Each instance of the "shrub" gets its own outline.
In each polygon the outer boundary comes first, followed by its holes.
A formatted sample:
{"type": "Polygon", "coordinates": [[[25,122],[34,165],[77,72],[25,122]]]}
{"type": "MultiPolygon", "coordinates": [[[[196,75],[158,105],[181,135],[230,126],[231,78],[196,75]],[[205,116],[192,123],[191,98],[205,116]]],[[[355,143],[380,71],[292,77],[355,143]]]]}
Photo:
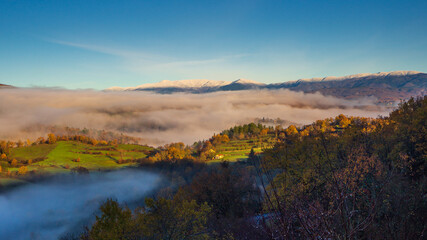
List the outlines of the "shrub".
{"type": "Polygon", "coordinates": [[[27,173],[28,169],[26,166],[21,166],[18,171],[18,174],[21,175],[25,175],[27,173]]]}

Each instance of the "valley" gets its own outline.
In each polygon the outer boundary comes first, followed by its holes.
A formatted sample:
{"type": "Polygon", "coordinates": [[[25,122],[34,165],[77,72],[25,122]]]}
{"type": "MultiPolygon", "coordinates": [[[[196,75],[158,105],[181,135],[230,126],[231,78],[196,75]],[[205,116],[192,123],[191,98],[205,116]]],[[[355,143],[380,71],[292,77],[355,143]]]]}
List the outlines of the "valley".
{"type": "Polygon", "coordinates": [[[111,1],[89,0],[57,1],[25,1],[5,0],[0,5],[0,240],[381,240],[418,240],[427,238],[427,1],[341,1],[325,0],[283,1],[237,0],[215,1],[111,1]]]}
{"type": "MultiPolygon", "coordinates": [[[[347,214],[336,212],[344,204],[354,204],[361,212],[357,218],[368,218],[362,212],[372,211],[376,214],[391,214],[391,206],[383,210],[372,205],[372,201],[389,201],[395,204],[406,196],[418,196],[417,184],[423,179],[425,119],[426,97],[409,100],[402,104],[387,117],[373,118],[346,116],[342,114],[332,118],[320,119],[308,125],[268,126],[252,123],[237,125],[213,135],[208,139],[195,142],[191,145],[177,142],[154,147],[127,142],[135,140],[122,134],[119,139],[106,141],[84,135],[56,135],[51,133],[34,141],[1,141],[0,201],[5,201],[6,205],[0,205],[0,211],[18,219],[14,229],[3,228],[6,218],[0,218],[0,234],[9,237],[13,235],[20,239],[36,236],[46,239],[81,239],[98,234],[99,228],[106,234],[131,238],[136,234],[146,236],[147,232],[137,233],[126,228],[137,226],[163,236],[176,225],[169,221],[165,230],[156,228],[161,221],[178,220],[184,224],[184,229],[177,230],[176,234],[187,234],[185,229],[192,227],[194,231],[206,237],[216,238],[229,234],[242,238],[253,236],[261,239],[264,231],[283,232],[282,226],[274,224],[277,219],[269,213],[283,210],[281,206],[267,200],[277,198],[294,203],[298,208],[287,208],[290,215],[283,215],[295,230],[292,234],[306,234],[296,226],[313,220],[292,220],[311,203],[306,196],[333,203],[330,210],[315,209],[314,217],[332,221],[341,228],[340,218],[358,225],[347,214]],[[123,221],[120,233],[111,232],[115,223],[99,224],[102,219],[114,218],[114,214],[123,214],[129,218],[123,221]],[[34,200],[24,209],[35,213],[31,217],[18,213],[26,196],[34,200]],[[415,188],[402,189],[394,194],[392,186],[407,186],[407,181],[416,182],[415,188]],[[332,188],[333,179],[344,189],[347,199],[338,199],[341,190],[332,188]],[[42,200],[47,197],[54,202],[55,209],[45,206],[42,200]],[[260,218],[272,224],[267,226],[258,225],[254,220],[260,218]],[[23,231],[25,225],[33,221],[38,223],[32,223],[29,231],[23,231]],[[152,220],[145,222],[134,222],[140,218],[152,220]],[[200,228],[194,227],[194,221],[199,221],[200,228]],[[286,190],[279,186],[287,181],[286,190]],[[65,210],[72,218],[61,215],[65,210]],[[109,208],[115,208],[118,213],[110,212],[109,208]],[[389,167],[395,164],[399,171],[389,167]],[[410,146],[417,146],[413,153],[410,146]],[[339,202],[335,204],[330,195],[339,202]],[[152,209],[162,209],[159,213],[152,209]],[[97,215],[95,219],[88,214],[97,215]]],[[[423,211],[423,199],[414,198],[411,203],[419,212],[423,211]]],[[[364,234],[375,235],[378,228],[373,224],[368,224],[364,234]]],[[[73,133],[79,132],[89,134],[95,131],[73,129],[73,133]]],[[[313,228],[317,233],[327,231],[320,226],[313,228]]],[[[391,223],[397,226],[401,224],[396,218],[391,223]]],[[[376,222],[384,221],[372,215],[376,222]]],[[[418,232],[421,226],[414,222],[418,232]]],[[[341,234],[338,230],[332,234],[341,234]]]]}

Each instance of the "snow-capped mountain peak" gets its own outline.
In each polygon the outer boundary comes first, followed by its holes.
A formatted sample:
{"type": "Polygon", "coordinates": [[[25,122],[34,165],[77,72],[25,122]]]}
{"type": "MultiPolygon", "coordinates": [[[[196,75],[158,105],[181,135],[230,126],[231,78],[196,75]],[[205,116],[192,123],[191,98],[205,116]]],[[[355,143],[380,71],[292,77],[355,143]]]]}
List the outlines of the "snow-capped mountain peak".
{"type": "Polygon", "coordinates": [[[246,79],[240,79],[233,81],[219,81],[203,79],[198,79],[171,81],[166,80],[156,83],[150,83],[144,84],[134,87],[120,88],[122,87],[113,87],[106,90],[109,91],[143,91],[167,94],[182,92],[189,93],[206,93],[222,91],[236,91],[260,89],[268,90],[281,89],[311,93],[319,92],[323,94],[330,95],[341,98],[359,98],[363,96],[368,97],[376,96],[382,102],[391,102],[396,101],[404,97],[425,95],[427,87],[427,73],[412,71],[394,71],[392,72],[364,73],[337,77],[333,76],[320,78],[302,79],[280,83],[266,84],[246,79]]]}
{"type": "Polygon", "coordinates": [[[266,85],[263,83],[261,83],[253,80],[245,79],[242,78],[234,81],[233,82],[233,83],[244,84],[259,85],[266,85]]]}
{"type": "Polygon", "coordinates": [[[377,77],[394,76],[398,76],[413,75],[421,73],[422,72],[414,71],[391,71],[393,72],[388,72],[368,73],[363,73],[344,76],[339,77],[331,76],[326,77],[322,78],[316,78],[300,79],[296,81],[290,81],[287,83],[298,82],[311,82],[332,81],[337,81],[355,79],[369,77],[377,77]]]}
{"type": "Polygon", "coordinates": [[[176,80],[178,81],[163,80],[157,83],[150,83],[144,84],[134,87],[127,87],[123,88],[119,87],[113,87],[106,89],[111,91],[130,90],[147,89],[162,88],[196,88],[215,87],[219,87],[230,84],[232,82],[228,81],[220,81],[204,79],[191,79],[187,80],[176,80]]]}

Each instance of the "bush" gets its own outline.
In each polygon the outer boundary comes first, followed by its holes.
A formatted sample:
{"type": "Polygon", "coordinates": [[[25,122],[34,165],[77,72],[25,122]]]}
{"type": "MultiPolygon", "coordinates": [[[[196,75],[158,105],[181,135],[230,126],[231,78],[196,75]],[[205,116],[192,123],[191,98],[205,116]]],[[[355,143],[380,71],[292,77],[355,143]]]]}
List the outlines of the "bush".
{"type": "Polygon", "coordinates": [[[25,166],[21,166],[18,170],[18,174],[21,175],[26,175],[28,170],[29,169],[25,166]]]}

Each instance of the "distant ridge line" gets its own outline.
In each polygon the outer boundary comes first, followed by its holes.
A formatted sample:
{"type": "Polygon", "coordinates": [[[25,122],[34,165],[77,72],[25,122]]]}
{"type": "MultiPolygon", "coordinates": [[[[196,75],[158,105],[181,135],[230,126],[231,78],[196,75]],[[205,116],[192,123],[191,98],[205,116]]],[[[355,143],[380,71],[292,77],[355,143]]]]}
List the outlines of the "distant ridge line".
{"type": "Polygon", "coordinates": [[[116,86],[105,89],[105,90],[110,91],[121,91],[146,89],[163,88],[197,88],[210,87],[223,86],[235,83],[244,84],[267,85],[271,85],[292,84],[302,82],[316,82],[335,81],[339,81],[359,78],[370,77],[400,76],[408,75],[425,74],[425,73],[417,71],[393,71],[389,72],[365,73],[347,75],[339,77],[333,76],[309,78],[302,78],[297,80],[268,84],[262,83],[252,80],[244,79],[240,79],[233,81],[225,81],[202,79],[174,80],[176,81],[167,80],[163,80],[159,82],[155,83],[150,83],[139,85],[135,87],[120,87],[116,86]]]}
{"type": "Polygon", "coordinates": [[[416,71],[395,71],[391,72],[365,73],[338,77],[333,76],[320,78],[302,79],[287,82],[267,84],[245,79],[239,79],[232,82],[228,81],[218,81],[202,79],[173,81],[165,80],[158,83],[143,84],[136,87],[120,88],[122,87],[112,87],[104,91],[145,91],[163,94],[168,94],[180,92],[195,93],[205,93],[223,91],[235,91],[255,89],[264,89],[268,90],[285,89],[307,93],[313,93],[318,92],[324,95],[334,96],[339,98],[352,99],[367,97],[374,97],[381,103],[392,103],[401,100],[405,100],[412,96],[421,96],[427,94],[427,74],[416,71]]]}

